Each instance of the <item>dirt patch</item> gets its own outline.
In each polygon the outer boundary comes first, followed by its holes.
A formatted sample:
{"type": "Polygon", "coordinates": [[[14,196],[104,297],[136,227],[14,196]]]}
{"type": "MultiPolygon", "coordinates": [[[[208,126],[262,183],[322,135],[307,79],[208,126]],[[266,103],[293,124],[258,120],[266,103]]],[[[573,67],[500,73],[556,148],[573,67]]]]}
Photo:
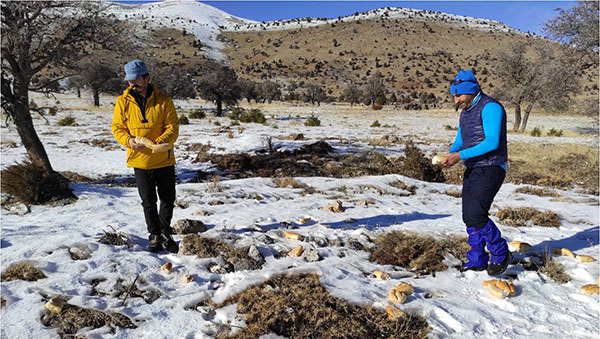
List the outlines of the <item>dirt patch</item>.
{"type": "Polygon", "coordinates": [[[34,266],[30,263],[26,262],[21,262],[13,264],[6,269],[2,274],[0,280],[3,281],[24,280],[27,281],[36,281],[40,279],[46,278],[46,276],[41,270],[34,266]]]}
{"type": "Polygon", "coordinates": [[[369,151],[356,154],[333,154],[334,149],[327,143],[323,141],[307,145],[294,152],[286,151],[276,151],[252,156],[247,154],[236,154],[220,155],[203,152],[199,153],[196,162],[213,162],[220,171],[228,172],[230,177],[238,178],[257,177],[310,177],[314,176],[344,178],[371,175],[400,174],[413,178],[433,182],[444,182],[444,176],[440,168],[432,165],[422,152],[411,143],[406,143],[405,156],[389,159],[379,152],[369,151]]]}
{"type": "Polygon", "coordinates": [[[412,232],[400,231],[394,231],[379,236],[375,241],[375,245],[369,250],[371,254],[370,260],[378,263],[382,265],[393,265],[403,267],[407,269],[431,273],[448,269],[448,268],[443,262],[445,254],[451,254],[462,261],[466,261],[466,253],[470,248],[467,242],[467,238],[454,235],[450,235],[440,239],[412,232]]]}
{"type": "Polygon", "coordinates": [[[541,211],[537,209],[529,207],[519,207],[515,208],[511,207],[500,208],[500,210],[494,214],[496,215],[504,225],[518,227],[534,225],[548,227],[559,227],[561,226],[559,214],[549,211],[541,211]]]}
{"type": "MultiPolygon", "coordinates": [[[[238,303],[238,313],[245,314],[247,327],[234,334],[230,338],[257,338],[265,334],[272,333],[289,338],[426,338],[428,325],[425,319],[416,315],[408,315],[395,321],[389,320],[384,311],[376,309],[368,305],[354,305],[342,299],[334,297],[320,284],[318,276],[313,274],[302,274],[298,275],[282,276],[273,278],[260,285],[251,287],[245,291],[230,298],[217,307],[238,303]]],[[[229,338],[227,332],[219,338],[229,338]]]]}
{"type": "Polygon", "coordinates": [[[89,327],[94,328],[99,328],[105,326],[109,326],[111,330],[111,334],[115,332],[115,327],[130,328],[138,327],[132,322],[130,318],[120,313],[114,312],[105,312],[93,309],[88,309],[66,303],[62,308],[61,311],[57,314],[45,309],[42,314],[41,321],[46,326],[56,327],[61,338],[71,338],[81,329],[89,327]]]}
{"type": "Polygon", "coordinates": [[[200,258],[217,258],[223,261],[217,264],[222,267],[216,269],[227,272],[243,270],[250,269],[248,270],[260,269],[264,263],[264,259],[260,254],[251,256],[250,247],[245,247],[237,248],[227,243],[217,239],[211,238],[205,238],[195,234],[184,235],[184,237],[180,243],[179,255],[195,255],[200,258]]]}

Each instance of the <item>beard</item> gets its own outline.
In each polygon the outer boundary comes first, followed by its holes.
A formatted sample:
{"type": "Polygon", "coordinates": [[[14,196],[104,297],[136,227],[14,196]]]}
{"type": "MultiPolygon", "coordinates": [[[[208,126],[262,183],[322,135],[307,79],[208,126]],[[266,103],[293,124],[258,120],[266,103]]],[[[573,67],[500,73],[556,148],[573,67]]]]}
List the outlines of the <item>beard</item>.
{"type": "Polygon", "coordinates": [[[454,105],[454,107],[456,113],[459,109],[461,105],[461,103],[457,104],[454,105]]]}

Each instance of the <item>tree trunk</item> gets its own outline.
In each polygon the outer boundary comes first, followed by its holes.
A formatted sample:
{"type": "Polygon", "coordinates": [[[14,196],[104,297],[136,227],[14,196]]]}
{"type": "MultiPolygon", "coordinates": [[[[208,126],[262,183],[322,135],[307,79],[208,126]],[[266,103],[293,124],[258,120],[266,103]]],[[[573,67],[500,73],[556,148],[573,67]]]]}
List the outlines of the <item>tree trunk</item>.
{"type": "Polygon", "coordinates": [[[526,128],[528,120],[528,118],[532,109],[534,105],[534,103],[532,102],[530,103],[529,103],[525,111],[521,125],[520,130],[520,132],[524,132],[526,128]]]}
{"type": "Polygon", "coordinates": [[[13,107],[12,117],[18,133],[25,148],[32,162],[42,168],[47,175],[54,173],[47,154],[35,130],[29,108],[28,85],[27,79],[15,79],[14,90],[15,99],[13,107]]]}
{"type": "Polygon", "coordinates": [[[518,131],[521,123],[521,112],[520,101],[516,103],[515,108],[515,119],[514,123],[513,128],[514,131],[518,131]]]}
{"type": "Polygon", "coordinates": [[[95,90],[93,90],[94,106],[99,107],[100,105],[99,92],[95,90]]]}
{"type": "Polygon", "coordinates": [[[77,97],[80,98],[81,98],[81,91],[79,87],[77,87],[77,97]]]}
{"type": "Polygon", "coordinates": [[[221,117],[222,115],[222,101],[221,99],[217,99],[216,101],[217,105],[217,109],[216,114],[217,117],[221,117]]]}

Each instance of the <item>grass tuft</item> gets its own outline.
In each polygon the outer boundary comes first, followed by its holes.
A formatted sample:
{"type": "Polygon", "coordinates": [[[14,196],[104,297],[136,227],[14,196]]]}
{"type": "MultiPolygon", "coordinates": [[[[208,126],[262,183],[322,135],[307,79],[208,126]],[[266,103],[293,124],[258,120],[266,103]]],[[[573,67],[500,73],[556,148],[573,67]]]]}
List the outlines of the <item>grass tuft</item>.
{"type": "Polygon", "coordinates": [[[520,187],[515,190],[516,193],[519,193],[533,195],[544,197],[558,197],[561,195],[556,192],[552,190],[544,188],[539,188],[528,186],[523,186],[525,187],[520,187]]]}
{"type": "Polygon", "coordinates": [[[30,263],[26,262],[21,262],[13,264],[6,269],[2,274],[0,280],[3,281],[24,280],[25,281],[36,281],[47,277],[41,270],[34,266],[30,263]]]}
{"type": "Polygon", "coordinates": [[[443,262],[444,258],[446,254],[451,254],[462,261],[466,261],[466,253],[470,248],[465,237],[453,235],[447,236],[441,239],[435,239],[434,237],[406,231],[394,231],[380,236],[375,240],[375,246],[370,249],[371,255],[370,260],[382,265],[393,265],[403,267],[412,270],[420,270],[429,273],[446,270],[448,268],[443,262]]]}
{"type": "Polygon", "coordinates": [[[541,211],[537,209],[529,207],[504,207],[494,214],[496,215],[504,225],[518,227],[534,225],[548,227],[559,227],[561,226],[559,214],[549,211],[541,211]]]}
{"type": "Polygon", "coordinates": [[[540,268],[539,272],[544,274],[555,281],[561,284],[567,283],[573,279],[565,272],[564,273],[564,269],[563,265],[556,261],[552,259],[552,254],[549,252],[545,252],[544,257],[544,266],[540,268]]]}
{"type": "MultiPolygon", "coordinates": [[[[385,312],[368,305],[354,305],[340,298],[334,297],[322,286],[316,274],[300,274],[275,277],[257,286],[250,287],[245,291],[228,299],[217,308],[236,303],[238,307],[238,313],[245,314],[247,327],[227,338],[257,338],[264,334],[274,333],[280,336],[294,339],[299,338],[426,338],[429,327],[425,319],[419,316],[410,314],[395,321],[389,320],[385,312]]],[[[219,338],[226,338],[226,333],[219,338]]]]}

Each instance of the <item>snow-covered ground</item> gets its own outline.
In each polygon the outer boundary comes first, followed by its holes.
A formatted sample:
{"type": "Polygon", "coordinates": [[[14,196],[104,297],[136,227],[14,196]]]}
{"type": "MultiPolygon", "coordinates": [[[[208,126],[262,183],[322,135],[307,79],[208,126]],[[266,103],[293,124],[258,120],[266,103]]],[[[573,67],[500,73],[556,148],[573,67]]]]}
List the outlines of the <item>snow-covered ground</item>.
{"type": "MultiPolygon", "coordinates": [[[[189,207],[175,207],[173,222],[185,218],[202,220],[210,229],[201,235],[230,240],[237,246],[257,245],[267,262],[261,270],[214,274],[205,267],[212,259],[144,251],[148,241],[136,187],[112,187],[80,183],[71,185],[78,199],[74,204],[63,206],[33,206],[25,216],[1,211],[1,255],[2,272],[12,263],[28,260],[43,270],[48,277],[35,282],[15,281],[0,283],[6,305],[1,308],[1,338],[56,338],[56,329],[43,326],[39,319],[43,306],[42,295],[68,295],[70,304],[125,313],[137,323],[137,329],[117,329],[116,338],[208,338],[216,333],[217,324],[230,322],[244,327],[243,316],[236,314],[235,305],[219,310],[210,318],[193,309],[198,302],[209,298],[217,302],[276,275],[297,272],[316,272],[330,293],[356,304],[368,304],[383,309],[388,303],[387,292],[401,282],[411,282],[417,293],[399,308],[424,316],[431,327],[430,337],[479,338],[597,338],[599,334],[599,298],[579,292],[581,285],[594,283],[599,275],[598,262],[584,264],[567,257],[554,257],[574,279],[563,285],[514,264],[508,270],[516,275],[517,296],[496,300],[481,283],[489,278],[485,272],[460,272],[455,269],[417,278],[407,273],[387,282],[367,275],[377,269],[393,272],[396,268],[371,263],[366,252],[343,247],[317,247],[324,260],[312,263],[293,257],[274,259],[277,252],[311,244],[280,237],[277,232],[280,222],[295,223],[297,233],[334,239],[354,239],[370,247],[365,238],[396,230],[408,230],[430,235],[465,234],[460,212],[460,199],[444,194],[446,190],[460,186],[423,182],[398,175],[386,175],[341,179],[316,177],[295,179],[316,189],[318,193],[303,196],[300,189],[278,188],[270,178],[222,179],[217,191],[212,183],[178,183],[177,199],[189,207]],[[119,279],[129,285],[139,273],[142,289],[155,288],[165,295],[149,305],[140,298],[130,298],[124,308],[118,298],[90,296],[93,279],[105,279],[96,288],[107,293],[119,292],[119,279]],[[97,242],[109,225],[133,238],[134,248],[110,246],[97,242]],[[92,250],[91,259],[72,261],[67,249],[83,245],[92,250]],[[345,213],[336,214],[320,209],[339,197],[343,186],[345,213]],[[388,184],[399,179],[418,188],[412,196],[388,184]],[[261,228],[276,241],[273,245],[260,242],[261,228]],[[159,269],[168,260],[175,265],[170,276],[159,269]],[[367,199],[375,201],[375,205],[355,206],[354,202],[367,199]],[[191,274],[195,281],[185,284],[179,279],[185,273],[191,274]],[[308,217],[313,221],[301,226],[298,220],[308,217]],[[212,212],[207,216],[195,216],[198,211],[212,212]],[[225,202],[221,205],[209,205],[212,200],[225,202]]],[[[341,153],[373,148],[361,140],[392,134],[405,138],[411,137],[430,154],[446,149],[456,133],[442,127],[457,124],[458,113],[373,111],[341,105],[299,106],[262,105],[261,109],[269,118],[266,125],[242,123],[243,132],[232,126],[233,138],[216,131],[215,121],[229,126],[229,118],[209,118],[182,125],[176,148],[178,177],[184,181],[195,170],[212,170],[209,163],[193,163],[196,153],[186,151],[186,146],[197,143],[210,144],[216,153],[249,152],[262,148],[266,137],[271,135],[279,148],[293,149],[325,137],[341,153]],[[302,124],[312,112],[321,118],[322,127],[307,127],[302,124]],[[303,132],[306,141],[288,141],[275,138],[303,132]],[[397,128],[369,128],[374,120],[397,128]]],[[[113,140],[110,129],[113,97],[103,97],[101,109],[88,108],[90,99],[64,95],[58,97],[61,106],[74,109],[70,112],[60,112],[47,124],[35,118],[36,128],[56,170],[74,172],[96,178],[112,175],[132,177],[132,170],[125,167],[125,151],[113,140]],[[61,127],[55,122],[70,113],[80,126],[61,127]],[[106,149],[80,142],[98,139],[109,141],[115,148],[106,149]]],[[[492,208],[530,206],[560,214],[562,227],[509,227],[499,224],[505,239],[529,242],[539,252],[551,247],[567,247],[576,253],[599,257],[599,220],[598,197],[559,190],[560,199],[515,193],[518,185],[504,184],[492,208]]],[[[6,167],[26,154],[14,128],[2,128],[1,167],[6,167]]],[[[590,122],[582,118],[533,116],[531,126],[546,124],[569,131],[588,126],[590,122]]],[[[196,107],[213,108],[211,104],[193,100],[175,102],[182,112],[196,107]]],[[[91,339],[112,336],[106,327],[82,332],[91,339]]],[[[376,149],[390,155],[400,155],[403,145],[376,149]]],[[[570,137],[571,142],[597,143],[596,137],[570,137]]],[[[518,137],[522,141],[541,142],[538,138],[518,137]]],[[[39,106],[46,98],[33,97],[39,106]]]]}

